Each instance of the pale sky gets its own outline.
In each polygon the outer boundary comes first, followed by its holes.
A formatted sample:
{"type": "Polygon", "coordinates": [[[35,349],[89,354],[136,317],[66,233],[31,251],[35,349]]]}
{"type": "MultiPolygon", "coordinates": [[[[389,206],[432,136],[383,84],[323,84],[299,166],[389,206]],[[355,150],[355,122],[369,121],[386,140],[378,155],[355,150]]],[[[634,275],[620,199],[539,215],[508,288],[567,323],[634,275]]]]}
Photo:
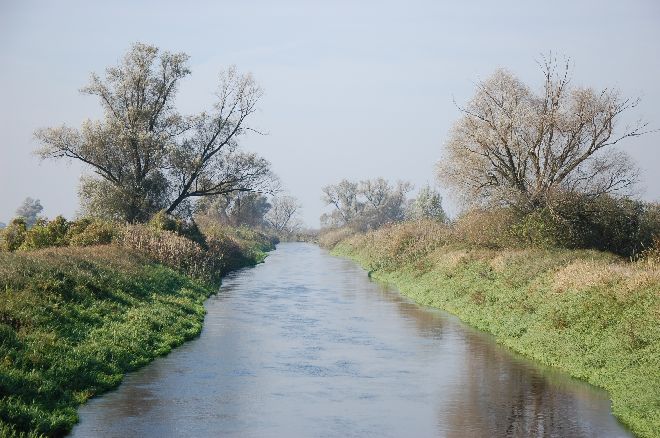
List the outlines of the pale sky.
{"type": "MultiPolygon", "coordinates": [[[[473,95],[476,82],[503,66],[537,90],[543,82],[537,62],[548,51],[572,58],[575,85],[618,88],[625,96],[640,96],[643,100],[630,116],[646,119],[651,128],[660,128],[660,1],[644,1],[266,1],[114,2],[0,0],[0,221],[7,222],[25,197],[40,198],[46,216],[74,216],[78,208],[77,188],[82,166],[60,162],[40,162],[32,153],[38,145],[32,138],[35,128],[65,124],[78,127],[85,118],[97,118],[102,114],[95,98],[78,94],[92,72],[102,73],[107,66],[115,65],[132,43],[139,41],[190,54],[191,74],[182,85],[178,99],[180,109],[186,113],[199,112],[211,105],[219,70],[234,63],[242,71],[251,71],[266,93],[252,124],[269,135],[243,137],[242,146],[267,158],[289,192],[303,204],[304,221],[315,227],[324,208],[320,200],[321,187],[347,177],[354,180],[377,177],[409,180],[418,187],[434,180],[434,169],[450,126],[461,115],[453,102],[464,103],[473,95]]],[[[622,144],[643,169],[643,200],[660,200],[660,133],[654,133],[622,144]]],[[[448,198],[444,201],[450,212],[456,210],[448,198]]]]}

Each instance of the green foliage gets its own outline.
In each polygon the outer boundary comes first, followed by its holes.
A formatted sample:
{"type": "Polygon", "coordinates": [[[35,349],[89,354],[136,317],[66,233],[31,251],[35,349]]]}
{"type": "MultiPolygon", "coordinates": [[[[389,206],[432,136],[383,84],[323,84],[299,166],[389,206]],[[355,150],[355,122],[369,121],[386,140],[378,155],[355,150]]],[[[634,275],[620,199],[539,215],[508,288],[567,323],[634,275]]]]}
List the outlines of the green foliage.
{"type": "Polygon", "coordinates": [[[163,209],[153,216],[148,223],[148,226],[153,229],[159,231],[170,231],[187,238],[206,248],[206,239],[203,233],[199,229],[196,223],[192,221],[187,222],[167,213],[163,209]]]}
{"type": "Polygon", "coordinates": [[[94,219],[86,218],[75,221],[67,221],[61,215],[50,221],[43,219],[38,219],[33,226],[28,229],[23,218],[16,218],[7,229],[0,231],[0,250],[11,251],[21,250],[26,251],[52,247],[69,246],[86,246],[104,244],[110,244],[117,231],[117,226],[110,223],[94,219]]]}
{"type": "Polygon", "coordinates": [[[427,184],[427,185],[421,188],[416,198],[411,203],[408,213],[408,218],[415,220],[420,220],[425,219],[434,220],[438,222],[447,222],[448,218],[442,206],[442,198],[439,192],[427,184]]]}
{"type": "MultiPolygon", "coordinates": [[[[632,263],[607,252],[536,247],[503,249],[465,243],[454,235],[456,229],[428,224],[406,223],[347,238],[335,246],[334,253],[352,258],[370,270],[372,277],[394,284],[404,294],[421,304],[443,308],[481,330],[492,333],[499,342],[544,364],[556,367],[609,391],[614,413],[640,437],[657,437],[660,430],[660,330],[657,320],[660,309],[660,264],[652,262],[656,249],[648,249],[648,259],[632,263]]],[[[529,218],[528,233],[537,236],[553,236],[554,229],[537,227],[540,216],[529,218]]]]}
{"type": "Polygon", "coordinates": [[[124,373],[142,366],[200,332],[204,314],[203,302],[222,275],[230,270],[260,262],[276,242],[264,234],[248,229],[219,228],[211,231],[207,248],[173,231],[157,229],[157,224],[172,226],[159,218],[150,226],[117,226],[91,219],[69,222],[59,217],[51,222],[43,222],[26,232],[21,219],[12,225],[30,235],[21,251],[0,253],[0,436],[23,437],[64,435],[77,420],[76,407],[87,399],[119,384],[124,373]],[[115,244],[86,247],[73,247],[108,242],[112,239],[115,244]],[[70,247],[53,247],[59,242],[69,242],[70,247]],[[32,250],[40,245],[52,246],[46,249],[32,250]]]}
{"type": "Polygon", "coordinates": [[[71,246],[88,246],[110,244],[117,235],[117,227],[111,223],[92,219],[82,219],[70,223],[66,238],[71,246]]]}
{"type": "Polygon", "coordinates": [[[55,246],[64,246],[68,245],[67,235],[69,227],[69,223],[61,215],[49,222],[44,219],[38,219],[33,226],[27,230],[24,241],[19,248],[21,250],[31,250],[55,246]]]}
{"type": "Polygon", "coordinates": [[[27,227],[25,219],[21,217],[18,217],[10,222],[8,226],[1,231],[0,237],[2,238],[0,242],[0,249],[7,251],[14,251],[20,247],[26,239],[27,227]]]}
{"type": "Polygon", "coordinates": [[[209,253],[221,255],[223,260],[222,265],[221,272],[224,273],[239,266],[249,266],[261,261],[265,258],[266,252],[272,250],[278,242],[277,238],[246,227],[238,227],[238,228],[215,225],[204,229],[209,248],[209,253]]]}
{"type": "Polygon", "coordinates": [[[636,258],[646,248],[652,245],[654,236],[660,235],[660,205],[623,198],[616,198],[608,196],[600,196],[595,198],[573,195],[569,195],[557,200],[548,206],[534,210],[517,218],[510,228],[510,234],[524,244],[543,247],[590,248],[611,252],[622,256],[636,258]]]}
{"type": "Polygon", "coordinates": [[[556,247],[575,247],[577,238],[574,231],[568,222],[557,216],[548,208],[541,208],[523,216],[510,225],[509,232],[510,235],[519,239],[523,244],[545,248],[556,247]]]}
{"type": "Polygon", "coordinates": [[[91,248],[55,248],[39,251],[0,254],[0,340],[0,431],[9,436],[25,433],[63,436],[77,420],[76,406],[88,398],[117,385],[125,372],[137,368],[199,333],[204,315],[203,302],[213,289],[191,280],[167,268],[152,263],[139,254],[110,245],[91,248]]]}

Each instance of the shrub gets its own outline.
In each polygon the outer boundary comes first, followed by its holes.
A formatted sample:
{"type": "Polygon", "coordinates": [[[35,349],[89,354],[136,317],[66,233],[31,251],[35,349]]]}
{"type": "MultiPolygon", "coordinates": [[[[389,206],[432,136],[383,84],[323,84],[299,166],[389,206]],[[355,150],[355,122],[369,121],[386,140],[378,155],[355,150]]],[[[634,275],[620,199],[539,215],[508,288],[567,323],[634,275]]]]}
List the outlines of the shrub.
{"type": "Polygon", "coordinates": [[[117,233],[117,227],[111,223],[99,220],[85,219],[81,219],[75,222],[72,222],[67,234],[67,238],[70,246],[88,246],[106,244],[110,244],[117,233]]]}
{"type": "Polygon", "coordinates": [[[184,221],[169,214],[162,209],[151,218],[148,224],[150,227],[156,230],[169,231],[188,238],[206,248],[206,240],[204,235],[200,230],[194,221],[184,221]]]}
{"type": "Polygon", "coordinates": [[[13,219],[6,228],[2,230],[2,241],[0,241],[0,247],[6,251],[14,251],[20,247],[26,239],[27,227],[25,219],[21,217],[13,219]]]}
{"type": "Polygon", "coordinates": [[[49,222],[44,219],[38,219],[34,225],[27,230],[24,241],[19,248],[21,250],[31,250],[57,246],[64,246],[68,245],[67,235],[69,224],[65,218],[61,216],[57,216],[56,218],[49,222]]]}
{"type": "Polygon", "coordinates": [[[535,210],[514,220],[509,226],[508,233],[511,237],[512,241],[516,241],[525,246],[530,246],[546,248],[551,247],[572,247],[576,246],[576,240],[575,231],[566,220],[554,214],[552,210],[546,207],[535,210]]]}
{"type": "Polygon", "coordinates": [[[452,240],[456,242],[461,242],[470,246],[478,246],[490,248],[497,248],[517,244],[519,239],[512,235],[511,229],[518,219],[518,215],[511,208],[498,208],[500,209],[482,210],[473,210],[463,213],[452,225],[452,240]]]}
{"type": "MultiPolygon", "coordinates": [[[[549,234],[555,241],[555,245],[571,248],[591,248],[614,253],[626,257],[637,258],[644,249],[652,245],[654,236],[660,234],[660,206],[656,203],[647,203],[627,198],[616,198],[609,196],[590,198],[583,196],[573,195],[564,197],[545,209],[552,213],[544,216],[551,225],[548,228],[549,234]]],[[[533,216],[534,212],[527,217],[533,216]]]]}

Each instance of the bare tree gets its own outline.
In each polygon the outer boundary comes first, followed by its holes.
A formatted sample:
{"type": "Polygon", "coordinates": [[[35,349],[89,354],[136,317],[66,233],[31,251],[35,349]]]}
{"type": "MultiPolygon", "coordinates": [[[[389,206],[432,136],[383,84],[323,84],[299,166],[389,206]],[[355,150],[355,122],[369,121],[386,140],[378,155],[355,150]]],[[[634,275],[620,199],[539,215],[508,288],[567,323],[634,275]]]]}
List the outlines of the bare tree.
{"type": "Polygon", "coordinates": [[[267,190],[275,180],[267,161],[253,154],[238,151],[238,138],[247,131],[246,121],[254,112],[262,92],[250,75],[239,75],[234,67],[221,74],[216,103],[211,111],[194,116],[183,116],[176,111],[174,100],[180,81],[191,73],[187,66],[188,56],[183,53],[160,52],[156,47],[138,43],[133,46],[118,66],[107,68],[105,80],[93,73],[89,85],[80,91],[98,97],[104,110],[104,119],[100,121],[85,121],[80,130],[65,126],[38,130],[35,134],[43,146],[37,153],[43,158],[66,158],[80,161],[90,166],[98,177],[84,180],[81,193],[91,206],[113,210],[109,214],[131,221],[145,220],[156,211],[164,209],[169,213],[182,210],[185,203],[198,197],[231,193],[238,191],[267,190]]]}
{"type": "Polygon", "coordinates": [[[551,56],[542,64],[545,80],[541,93],[534,93],[514,75],[504,70],[498,70],[488,79],[478,84],[475,96],[462,110],[463,115],[454,125],[445,149],[445,156],[438,166],[438,178],[452,188],[469,204],[512,204],[529,210],[544,205],[558,193],[569,191],[592,196],[624,192],[636,182],[638,173],[627,154],[612,147],[625,139],[643,134],[646,124],[639,121],[633,125],[617,130],[622,114],[636,106],[639,100],[621,97],[619,92],[609,89],[598,90],[570,86],[569,63],[561,66],[551,56]]]}
{"type": "Polygon", "coordinates": [[[272,206],[265,217],[266,221],[272,229],[279,233],[290,234],[301,228],[301,223],[297,216],[301,207],[295,198],[291,196],[279,196],[272,199],[272,206]]]}

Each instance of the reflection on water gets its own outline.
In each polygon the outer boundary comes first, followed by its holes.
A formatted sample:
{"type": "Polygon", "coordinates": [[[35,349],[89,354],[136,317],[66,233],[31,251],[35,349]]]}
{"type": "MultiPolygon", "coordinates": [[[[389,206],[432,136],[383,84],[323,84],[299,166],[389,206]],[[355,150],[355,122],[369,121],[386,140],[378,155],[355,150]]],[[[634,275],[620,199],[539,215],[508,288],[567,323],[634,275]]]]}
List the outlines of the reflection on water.
{"type": "Polygon", "coordinates": [[[491,338],[467,327],[449,315],[412,304],[392,290],[370,281],[364,272],[349,261],[334,258],[315,246],[297,243],[282,244],[258,267],[237,272],[226,279],[219,293],[207,302],[208,311],[202,336],[127,377],[118,390],[92,400],[80,409],[81,423],[72,431],[75,437],[101,436],[106,437],[326,436],[567,437],[630,436],[611,415],[606,394],[583,383],[538,367],[494,344],[491,338]]]}

